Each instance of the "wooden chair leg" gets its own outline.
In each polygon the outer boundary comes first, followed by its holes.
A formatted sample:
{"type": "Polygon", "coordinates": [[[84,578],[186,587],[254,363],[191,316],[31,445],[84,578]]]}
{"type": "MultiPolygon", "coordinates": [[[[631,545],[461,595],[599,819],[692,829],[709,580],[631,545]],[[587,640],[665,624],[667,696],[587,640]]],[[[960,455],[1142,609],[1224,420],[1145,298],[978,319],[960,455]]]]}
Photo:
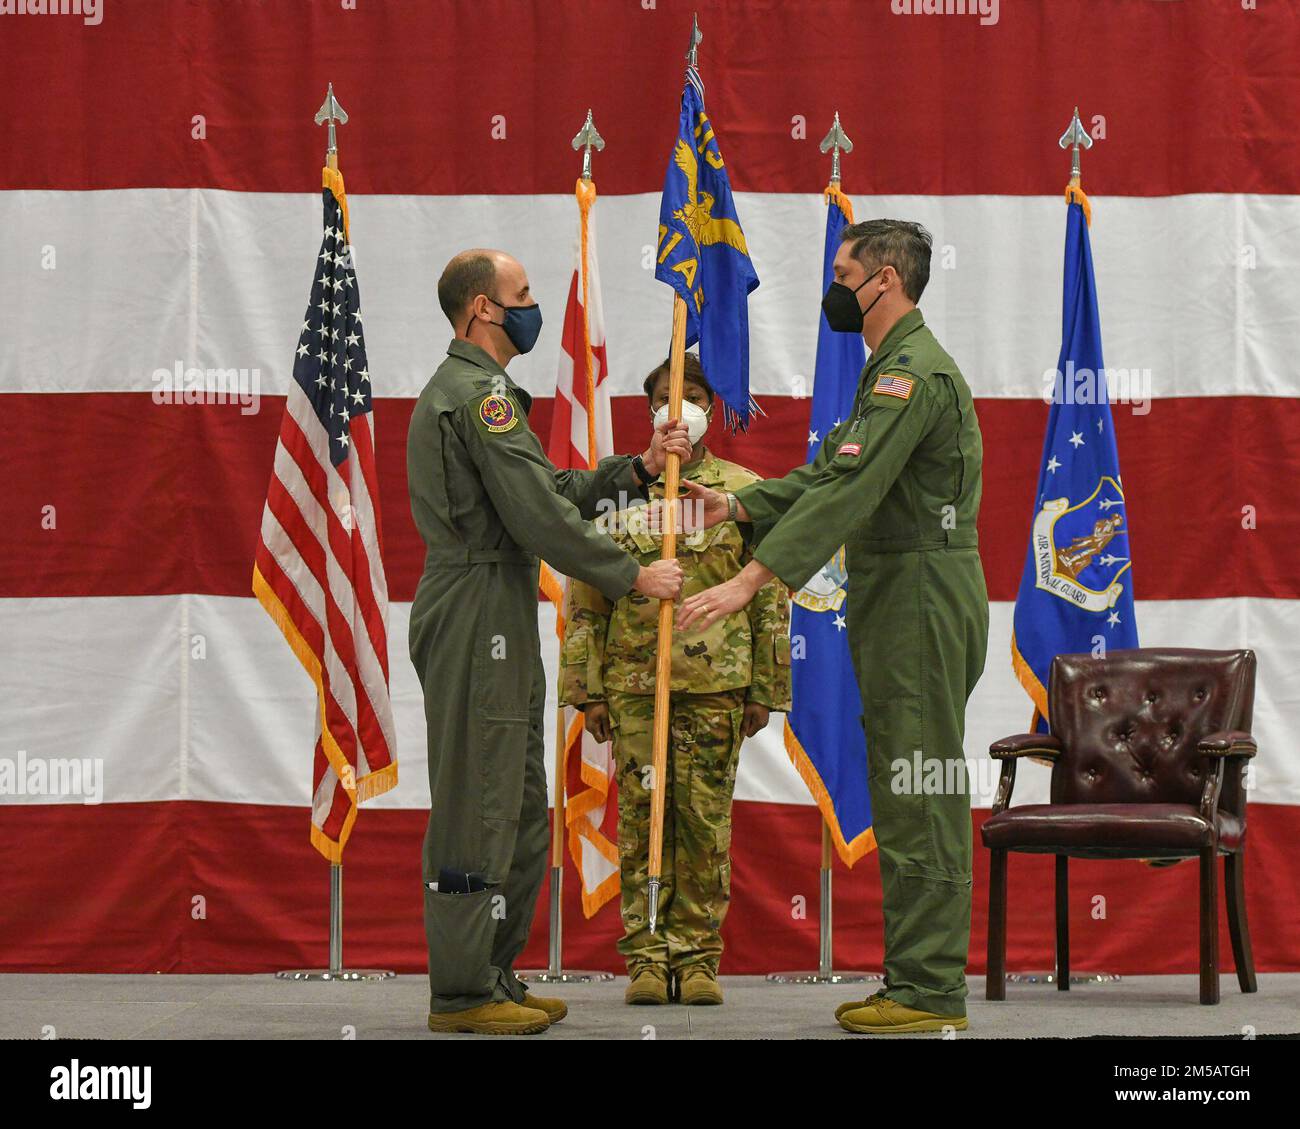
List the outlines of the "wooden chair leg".
{"type": "Polygon", "coordinates": [[[1226,904],[1232,949],[1240,988],[1243,993],[1257,992],[1257,985],[1247,918],[1244,888],[1244,849],[1224,856],[1224,873],[1226,904]]]}
{"type": "Polygon", "coordinates": [[[1200,1003],[1210,1005],[1219,1003],[1218,912],[1217,868],[1216,861],[1217,847],[1211,846],[1200,851],[1200,1003]]]}
{"type": "Polygon", "coordinates": [[[1057,986],[1059,991],[1069,990],[1070,964],[1068,896],[1069,884],[1067,855],[1056,855],[1055,903],[1056,915],[1056,964],[1057,986]]]}
{"type": "Polygon", "coordinates": [[[1003,849],[990,849],[990,881],[987,962],[986,999],[992,1001],[1005,1000],[1006,962],[1007,859],[1007,851],[1003,849]]]}

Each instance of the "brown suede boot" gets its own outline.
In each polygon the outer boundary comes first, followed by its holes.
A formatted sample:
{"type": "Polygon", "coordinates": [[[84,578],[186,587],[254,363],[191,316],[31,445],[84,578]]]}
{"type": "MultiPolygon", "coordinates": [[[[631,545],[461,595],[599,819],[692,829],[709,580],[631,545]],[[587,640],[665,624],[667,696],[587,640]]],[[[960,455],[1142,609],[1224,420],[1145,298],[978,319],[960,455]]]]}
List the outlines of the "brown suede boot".
{"type": "Polygon", "coordinates": [[[520,1035],[544,1032],[550,1026],[545,1011],[516,1004],[510,1001],[494,1001],[474,1008],[456,1012],[430,1013],[428,1019],[429,1030],[437,1032],[461,1032],[498,1035],[520,1035]]]}
{"type": "Polygon", "coordinates": [[[567,1006],[564,1001],[556,998],[538,997],[526,991],[522,1003],[523,1007],[539,1010],[545,1013],[550,1024],[554,1024],[563,1020],[568,1014],[567,1006]]]}
{"type": "Polygon", "coordinates": [[[630,981],[625,993],[625,1003],[632,1005],[663,1005],[668,1003],[668,984],[669,978],[667,969],[657,964],[643,964],[629,970],[630,981]]]}
{"type": "Polygon", "coordinates": [[[869,1006],[879,998],[884,996],[885,990],[882,988],[873,993],[864,1000],[846,1002],[836,1007],[835,1016],[837,1020],[850,1011],[861,1009],[869,1006]]]}
{"type": "Polygon", "coordinates": [[[720,1005],[724,1002],[722,990],[717,980],[716,972],[708,965],[701,963],[688,965],[679,975],[680,1001],[685,1005],[720,1005]]]}
{"type": "Polygon", "coordinates": [[[888,998],[880,997],[864,1007],[846,1012],[839,1017],[840,1025],[846,1030],[857,1033],[890,1033],[942,1031],[949,1027],[959,1031],[968,1030],[968,1019],[964,1016],[944,1016],[908,1007],[888,998]]]}

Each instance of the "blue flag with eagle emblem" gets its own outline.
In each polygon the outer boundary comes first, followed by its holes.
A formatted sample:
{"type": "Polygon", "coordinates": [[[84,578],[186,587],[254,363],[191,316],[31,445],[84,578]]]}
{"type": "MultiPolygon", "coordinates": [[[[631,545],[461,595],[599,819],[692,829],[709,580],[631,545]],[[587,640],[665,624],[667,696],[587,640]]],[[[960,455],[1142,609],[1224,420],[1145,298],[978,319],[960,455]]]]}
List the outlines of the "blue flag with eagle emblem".
{"type": "MultiPolygon", "coordinates": [[[[860,691],[849,652],[846,617],[849,594],[844,547],[794,595],[791,616],[792,662],[792,707],[788,714],[785,732],[786,750],[820,809],[841,859],[850,866],[874,847],[860,691]]],[[[807,455],[811,463],[831,430],[851,415],[857,388],[867,358],[861,334],[833,332],[820,311],[807,455]]],[[[822,293],[834,280],[833,263],[841,242],[840,232],[852,219],[852,205],[834,182],[826,192],[827,212],[822,293]]]]}
{"type": "Polygon", "coordinates": [[[749,393],[749,343],[747,297],[759,285],[735,208],[729,180],[715,135],[704,107],[702,83],[697,68],[688,65],[676,139],[667,172],[660,213],[655,278],[671,285],[686,303],[688,314],[686,347],[699,343],[700,361],[710,383],[723,402],[725,424],[746,428],[754,406],[749,393]]]}
{"type": "Polygon", "coordinates": [[[1044,731],[1049,720],[1047,690],[1050,665],[1056,654],[1106,651],[1138,647],[1127,514],[1102,351],[1094,271],[1085,210],[1076,197],[1068,205],[1064,274],[1062,345],[1056,371],[1027,554],[1014,614],[1012,658],[1016,674],[1035,704],[1033,730],[1044,731]]]}

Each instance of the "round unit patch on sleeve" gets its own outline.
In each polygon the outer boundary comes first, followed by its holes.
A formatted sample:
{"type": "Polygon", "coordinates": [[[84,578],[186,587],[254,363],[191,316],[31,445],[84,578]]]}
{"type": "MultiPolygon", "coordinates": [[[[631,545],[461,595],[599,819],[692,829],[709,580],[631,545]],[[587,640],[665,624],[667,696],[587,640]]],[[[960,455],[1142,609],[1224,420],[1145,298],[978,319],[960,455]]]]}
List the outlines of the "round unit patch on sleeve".
{"type": "Polygon", "coordinates": [[[483,399],[479,408],[480,419],[491,433],[502,433],[511,430],[518,422],[518,415],[512,402],[505,396],[498,394],[490,394],[483,399]]]}

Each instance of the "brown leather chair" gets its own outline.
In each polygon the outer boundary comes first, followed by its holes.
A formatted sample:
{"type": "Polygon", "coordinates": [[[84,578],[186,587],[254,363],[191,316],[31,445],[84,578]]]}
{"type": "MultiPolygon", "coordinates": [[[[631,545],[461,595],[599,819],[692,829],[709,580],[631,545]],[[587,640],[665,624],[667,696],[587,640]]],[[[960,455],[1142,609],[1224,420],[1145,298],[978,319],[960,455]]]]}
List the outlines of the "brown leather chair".
{"type": "Polygon", "coordinates": [[[1245,768],[1257,747],[1250,733],[1256,666],[1254,652],[1145,648],[1112,652],[1104,659],[1085,654],[1060,655],[1053,661],[1049,678],[1050,735],[1030,734],[1010,737],[992,744],[989,754],[1003,764],[999,787],[981,838],[991,854],[987,1000],[1005,1000],[1006,880],[1008,851],[1055,854],[1056,953],[1058,990],[1069,988],[1068,858],[1200,859],[1200,1002],[1219,1003],[1218,911],[1216,855],[1224,855],[1224,880],[1232,949],[1242,992],[1257,991],[1243,885],[1246,815],[1245,768]],[[1050,803],[1009,807],[1018,761],[1024,757],[1051,761],[1050,803]]]}

